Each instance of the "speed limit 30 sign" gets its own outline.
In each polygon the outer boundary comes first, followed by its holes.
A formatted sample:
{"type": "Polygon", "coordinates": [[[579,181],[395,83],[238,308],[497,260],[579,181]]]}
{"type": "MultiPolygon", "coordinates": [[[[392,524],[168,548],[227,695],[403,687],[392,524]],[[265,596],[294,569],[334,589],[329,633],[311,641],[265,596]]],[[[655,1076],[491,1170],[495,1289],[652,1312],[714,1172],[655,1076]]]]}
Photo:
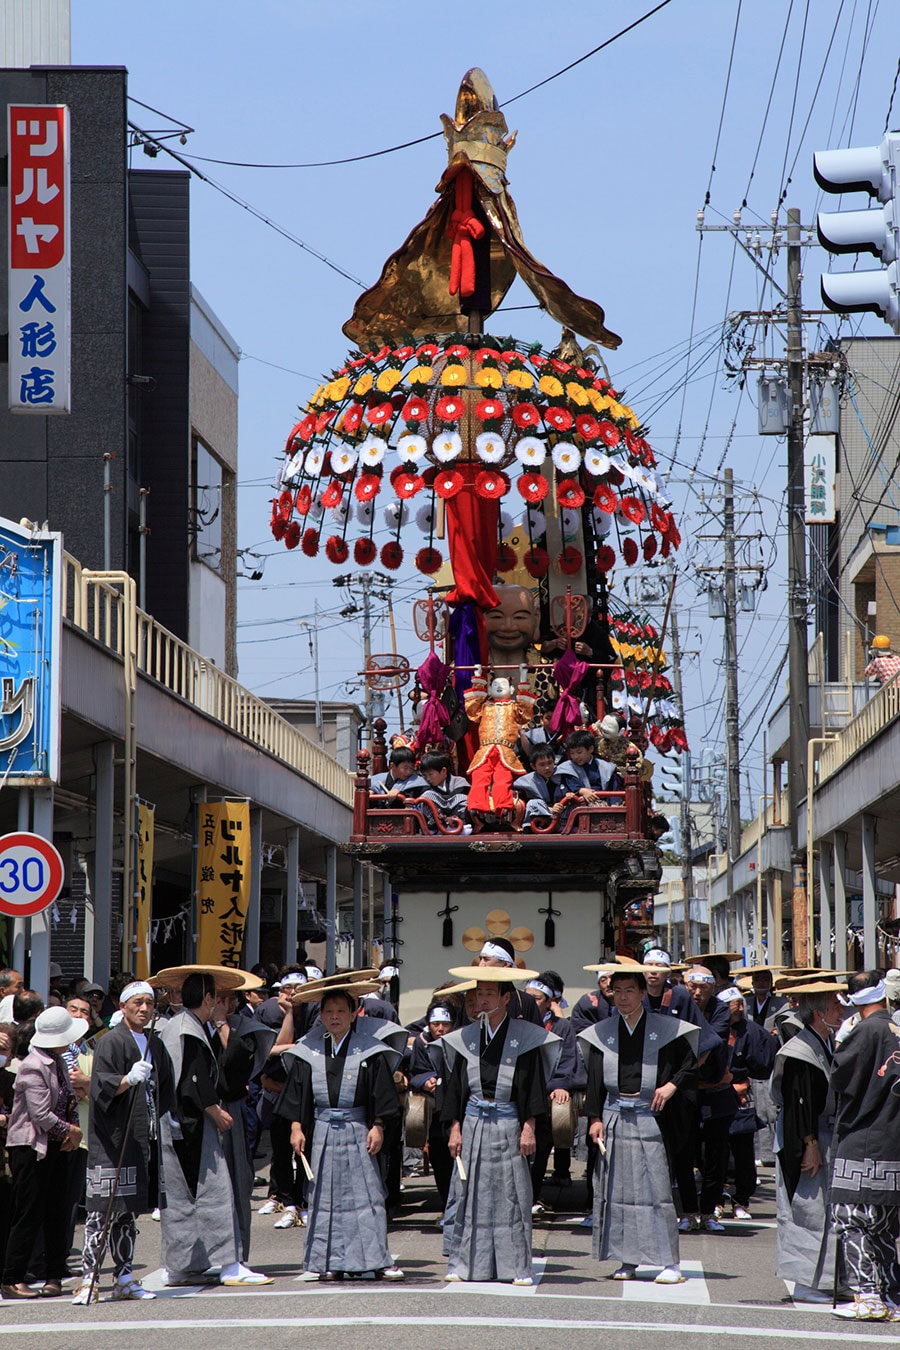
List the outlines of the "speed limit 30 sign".
{"type": "Polygon", "coordinates": [[[59,852],[50,841],[30,832],[17,832],[0,836],[0,914],[19,918],[32,916],[47,908],[59,897],[64,880],[64,865],[59,852]]]}

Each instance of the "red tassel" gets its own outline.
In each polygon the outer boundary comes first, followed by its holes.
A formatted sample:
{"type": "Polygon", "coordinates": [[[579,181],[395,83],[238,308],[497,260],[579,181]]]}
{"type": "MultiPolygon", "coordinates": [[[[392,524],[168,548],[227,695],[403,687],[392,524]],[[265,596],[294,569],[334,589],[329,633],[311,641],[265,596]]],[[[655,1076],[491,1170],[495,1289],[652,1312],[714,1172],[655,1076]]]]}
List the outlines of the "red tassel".
{"type": "Polygon", "coordinates": [[[486,229],[473,210],[473,180],[470,170],[461,170],[455,178],[455,209],[451,215],[447,232],[452,242],[451,269],[448,291],[452,295],[459,294],[461,298],[471,296],[475,289],[475,264],[472,241],[483,237],[486,229]]]}

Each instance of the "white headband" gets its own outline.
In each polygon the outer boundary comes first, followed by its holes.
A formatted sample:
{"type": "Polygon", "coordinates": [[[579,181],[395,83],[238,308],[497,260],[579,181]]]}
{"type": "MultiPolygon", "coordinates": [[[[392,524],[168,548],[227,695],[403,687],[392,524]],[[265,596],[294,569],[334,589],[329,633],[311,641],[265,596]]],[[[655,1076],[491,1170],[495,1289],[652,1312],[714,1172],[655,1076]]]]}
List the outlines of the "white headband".
{"type": "Polygon", "coordinates": [[[324,978],[323,973],[317,966],[309,965],[305,967],[308,978],[311,980],[324,978]]]}
{"type": "Polygon", "coordinates": [[[450,1011],[444,1007],[436,1007],[431,1010],[428,1019],[429,1023],[436,1022],[443,1022],[452,1023],[454,1019],[450,1011]]]}
{"type": "Polygon", "coordinates": [[[508,953],[505,949],[495,945],[487,940],[483,945],[479,955],[485,957],[498,960],[509,967],[513,967],[515,963],[508,953]]]}
{"type": "Polygon", "coordinates": [[[887,1000],[887,991],[885,982],[882,978],[876,986],[862,989],[855,993],[850,993],[847,997],[847,1003],[857,1007],[870,1005],[887,1000]]]}
{"type": "Polygon", "coordinates": [[[278,987],[284,987],[294,985],[303,985],[307,983],[307,975],[301,972],[292,972],[282,977],[278,987]]]}
{"type": "Polygon", "coordinates": [[[717,995],[717,1000],[726,1003],[738,1000],[743,1000],[743,993],[735,986],[722,989],[717,995]]]}
{"type": "Polygon", "coordinates": [[[715,980],[712,974],[708,972],[690,972],[685,975],[685,983],[708,984],[714,984],[715,980]]]}
{"type": "Polygon", "coordinates": [[[399,969],[393,965],[388,965],[381,968],[379,975],[379,981],[386,982],[394,978],[399,978],[399,969]]]}
{"type": "Polygon", "coordinates": [[[531,980],[526,985],[526,991],[533,989],[538,991],[547,997],[552,1002],[556,997],[554,991],[546,984],[538,980],[531,980]]]}
{"type": "Polygon", "coordinates": [[[643,960],[643,964],[654,963],[669,967],[671,964],[671,957],[667,952],[661,949],[652,949],[645,953],[643,960]]]}
{"type": "Polygon", "coordinates": [[[144,981],[134,981],[126,986],[122,991],[119,997],[120,1004],[123,1004],[131,998],[140,995],[148,995],[155,999],[155,994],[154,990],[150,984],[144,981]]]}

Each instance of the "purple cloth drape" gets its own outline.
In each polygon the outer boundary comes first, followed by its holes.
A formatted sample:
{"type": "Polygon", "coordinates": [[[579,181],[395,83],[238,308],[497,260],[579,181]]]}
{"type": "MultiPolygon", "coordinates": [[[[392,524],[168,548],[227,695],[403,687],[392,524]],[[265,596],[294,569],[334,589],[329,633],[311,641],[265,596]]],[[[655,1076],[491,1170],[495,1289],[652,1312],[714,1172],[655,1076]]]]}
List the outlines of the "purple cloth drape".
{"type": "Polygon", "coordinates": [[[483,662],[481,635],[484,621],[481,612],[473,602],[466,602],[455,607],[452,612],[449,625],[454,664],[456,668],[454,683],[457,694],[461,702],[466,690],[471,686],[474,666],[483,662]]]}
{"type": "Polygon", "coordinates": [[[449,711],[440,699],[450,674],[450,667],[446,666],[432,651],[416,672],[421,687],[428,697],[420,717],[417,738],[418,745],[423,751],[427,745],[442,745],[444,738],[444,729],[448,726],[450,719],[449,711]]]}
{"type": "Polygon", "coordinates": [[[564,738],[583,721],[580,706],[575,694],[589,671],[589,665],[575,657],[573,650],[569,648],[554,666],[553,677],[559,688],[560,694],[553,712],[550,725],[551,732],[564,738]]]}

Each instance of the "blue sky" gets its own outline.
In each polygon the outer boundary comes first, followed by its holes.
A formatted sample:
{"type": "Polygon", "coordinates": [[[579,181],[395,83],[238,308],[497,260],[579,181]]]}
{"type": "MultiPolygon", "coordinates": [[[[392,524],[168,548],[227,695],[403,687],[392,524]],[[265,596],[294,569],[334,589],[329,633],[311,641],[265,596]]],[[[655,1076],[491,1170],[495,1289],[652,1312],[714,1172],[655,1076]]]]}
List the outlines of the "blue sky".
{"type": "MultiPolygon", "coordinates": [[[[612,378],[651,425],[650,440],[665,465],[694,563],[721,553],[696,536],[714,530],[699,496],[709,495],[724,464],[732,466],[739,491],[758,487],[771,575],[755,614],[739,616],[741,705],[746,714],[744,757],[754,796],[761,790],[761,723],[786,635],[783,526],[784,443],[757,436],[755,407],[723,375],[717,332],[727,312],[770,307],[772,294],[751,262],[722,234],[697,235],[696,215],[709,189],[708,223],[725,223],[746,197],[745,222],[769,222],[773,209],[799,206],[806,224],[820,205],[810,166],[813,149],[880,142],[897,67],[898,25],[894,2],[871,0],[675,0],[617,43],[505,110],[519,136],[507,170],[526,240],[533,252],[579,292],[599,300],[623,345],[609,360],[612,378]]],[[[652,8],[652,0],[459,7],[394,3],[204,0],[157,0],[151,8],[112,0],[74,0],[73,62],[127,66],[130,95],[194,127],[181,154],[235,161],[290,163],[355,156],[437,131],[440,112],[452,112],[460,77],[473,64],[485,68],[501,102],[570,63],[652,8]]],[[[336,615],[346,599],[330,585],[335,568],[282,551],[267,533],[270,484],[288,432],[319,374],[341,363],[348,346],[340,330],[360,288],[197,180],[192,189],[192,277],[241,346],[239,544],[267,555],[262,583],[240,583],[241,681],[268,696],[311,696],[313,685],[307,633],[297,625],[319,607],[322,695],[344,697],[360,662],[359,628],[336,615]]],[[[446,158],[441,140],[380,158],[326,169],[249,169],[197,162],[198,167],[367,285],[428,207],[446,158]]],[[[684,645],[688,729],[693,750],[722,749],[722,625],[710,622],[689,563],[677,591],[684,645]]],[[[526,309],[494,320],[494,331],[553,345],[559,330],[539,311],[526,309]]],[[[397,613],[401,646],[416,658],[406,606],[421,580],[413,570],[398,574],[397,613]]],[[[827,255],[814,248],[804,254],[804,299],[814,308],[827,255]]],[[[132,121],[154,131],[166,123],[133,103],[132,121]]],[[[529,305],[532,296],[517,282],[506,305],[529,305]]],[[[861,331],[884,336],[886,327],[867,315],[861,331]]],[[[135,151],[135,166],[172,165],[135,151]]],[[[378,627],[375,650],[388,648],[387,627],[378,627]]],[[[784,283],[784,252],[773,272],[784,283]]],[[[900,125],[900,99],[890,123],[900,125]]]]}

